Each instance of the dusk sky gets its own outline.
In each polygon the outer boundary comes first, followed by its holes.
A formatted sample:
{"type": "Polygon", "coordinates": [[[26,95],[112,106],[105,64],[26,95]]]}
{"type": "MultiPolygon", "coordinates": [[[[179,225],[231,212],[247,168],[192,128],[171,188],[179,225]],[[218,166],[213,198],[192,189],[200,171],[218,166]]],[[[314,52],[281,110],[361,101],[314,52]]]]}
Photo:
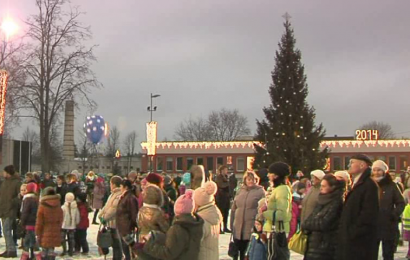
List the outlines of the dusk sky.
{"type": "MultiPolygon", "coordinates": [[[[268,93],[277,45],[284,31],[282,15],[287,12],[292,16],[291,20],[297,41],[296,45],[301,51],[309,88],[308,103],[316,108],[316,123],[323,122],[328,136],[353,136],[358,126],[369,121],[376,120],[391,124],[398,137],[410,135],[409,99],[410,95],[410,0],[386,1],[364,0],[331,1],[327,0],[292,1],[286,0],[209,0],[197,1],[189,0],[161,1],[123,0],[73,0],[71,5],[80,5],[80,10],[87,13],[81,17],[82,24],[91,26],[93,38],[90,44],[98,44],[95,54],[98,59],[93,68],[104,88],[93,92],[92,97],[99,105],[95,114],[103,115],[110,125],[118,125],[123,137],[131,130],[136,130],[139,136],[138,142],[145,140],[145,123],[149,121],[150,116],[147,110],[150,100],[150,93],[162,95],[153,101],[158,110],[153,116],[159,125],[158,140],[173,140],[175,128],[181,121],[190,117],[205,116],[212,110],[218,110],[222,108],[237,109],[248,118],[249,125],[254,133],[256,127],[255,120],[263,117],[262,107],[269,105],[270,101],[268,93]]],[[[0,0],[0,19],[6,9],[21,22],[36,11],[34,0],[0,0]]],[[[76,113],[76,129],[81,130],[87,112],[84,108],[76,113]]],[[[21,128],[32,123],[27,119],[23,119],[21,128]]]]}

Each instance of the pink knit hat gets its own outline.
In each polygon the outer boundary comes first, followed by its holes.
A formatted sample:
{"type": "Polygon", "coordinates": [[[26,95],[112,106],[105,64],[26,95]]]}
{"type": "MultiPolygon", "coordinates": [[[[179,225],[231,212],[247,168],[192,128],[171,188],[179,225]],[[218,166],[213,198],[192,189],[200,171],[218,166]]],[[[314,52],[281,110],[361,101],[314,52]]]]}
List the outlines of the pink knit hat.
{"type": "Polygon", "coordinates": [[[185,193],[185,194],[181,196],[177,199],[175,203],[174,208],[175,215],[187,214],[191,214],[193,212],[194,208],[193,195],[193,191],[192,189],[188,189],[185,193]]]}
{"type": "Polygon", "coordinates": [[[29,193],[35,193],[37,189],[37,185],[35,183],[31,182],[32,183],[28,183],[26,187],[26,192],[29,193]]]}

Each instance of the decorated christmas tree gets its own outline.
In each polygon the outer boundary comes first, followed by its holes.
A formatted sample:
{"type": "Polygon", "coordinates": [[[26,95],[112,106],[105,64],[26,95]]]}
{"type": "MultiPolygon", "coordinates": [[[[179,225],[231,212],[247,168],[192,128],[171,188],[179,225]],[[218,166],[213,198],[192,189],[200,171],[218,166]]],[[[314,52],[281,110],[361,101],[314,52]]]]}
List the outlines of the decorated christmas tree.
{"type": "Polygon", "coordinates": [[[320,143],[325,134],[325,131],[322,124],[315,125],[315,111],[313,107],[308,104],[306,100],[308,93],[307,77],[304,72],[304,66],[301,62],[301,51],[294,46],[296,42],[291,24],[289,20],[290,16],[287,14],[285,16],[286,22],[284,23],[285,31],[279,44],[279,49],[276,53],[274,69],[272,73],[272,78],[273,82],[269,88],[269,93],[271,100],[270,106],[264,108],[265,119],[261,121],[257,121],[257,133],[255,139],[264,144],[261,146],[255,146],[256,152],[254,164],[254,168],[259,168],[266,167],[271,163],[278,161],[282,161],[291,165],[293,176],[299,169],[306,174],[315,169],[324,169],[327,155],[327,149],[323,150],[320,149],[320,143]]]}

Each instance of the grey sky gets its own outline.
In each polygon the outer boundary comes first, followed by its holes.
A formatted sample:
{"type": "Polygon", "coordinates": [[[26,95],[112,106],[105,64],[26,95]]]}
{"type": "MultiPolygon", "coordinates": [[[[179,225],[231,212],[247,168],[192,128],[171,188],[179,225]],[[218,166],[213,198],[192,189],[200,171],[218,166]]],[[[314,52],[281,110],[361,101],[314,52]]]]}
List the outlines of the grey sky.
{"type": "MultiPolygon", "coordinates": [[[[111,1],[105,0],[74,0],[73,5],[81,5],[81,10],[88,13],[82,17],[83,23],[91,26],[94,35],[93,43],[100,45],[95,53],[99,62],[92,67],[106,88],[94,91],[93,97],[100,104],[96,113],[104,116],[110,124],[119,126],[123,136],[131,130],[137,130],[140,142],[145,139],[145,122],[149,121],[148,107],[150,92],[162,95],[154,101],[158,109],[153,118],[159,122],[159,141],[166,137],[172,140],[176,126],[182,119],[204,115],[214,109],[235,108],[248,117],[251,128],[255,131],[255,118],[263,118],[262,107],[269,104],[268,88],[271,82],[270,73],[274,66],[274,55],[284,29],[282,16],[286,11],[291,14],[298,48],[302,50],[302,61],[305,65],[309,87],[308,102],[316,108],[317,122],[323,122],[328,135],[353,135],[356,128],[367,121],[376,120],[390,123],[396,133],[410,132],[410,124],[408,108],[410,93],[410,31],[407,27],[410,23],[409,0],[387,1],[364,0],[358,1],[340,1],[318,0],[301,1],[277,0],[210,0],[198,1],[188,0],[166,1],[126,0],[111,1]]],[[[29,14],[35,12],[34,0],[8,0],[9,8],[17,11],[19,18],[23,19],[29,14]]],[[[80,129],[85,118],[85,110],[77,114],[76,127],[80,129]]]]}

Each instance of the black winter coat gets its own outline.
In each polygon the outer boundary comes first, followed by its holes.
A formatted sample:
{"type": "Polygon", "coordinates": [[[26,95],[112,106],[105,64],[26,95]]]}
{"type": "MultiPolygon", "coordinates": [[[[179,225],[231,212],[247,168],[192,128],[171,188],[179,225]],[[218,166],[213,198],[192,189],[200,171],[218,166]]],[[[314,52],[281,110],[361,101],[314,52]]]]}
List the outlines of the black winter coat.
{"type": "Polygon", "coordinates": [[[307,249],[304,260],[330,260],[335,259],[335,254],[337,243],[337,236],[340,217],[343,206],[343,191],[337,190],[329,194],[319,194],[318,202],[312,213],[302,224],[302,228],[308,235],[307,249]]]}
{"type": "Polygon", "coordinates": [[[380,189],[380,206],[378,222],[378,239],[394,240],[396,236],[396,232],[400,217],[405,207],[404,197],[395,183],[391,180],[390,176],[388,176],[379,182],[378,182],[380,189]]]}
{"type": "Polygon", "coordinates": [[[20,219],[23,227],[28,226],[34,226],[36,225],[37,213],[39,204],[38,197],[34,194],[27,194],[23,200],[22,205],[22,209],[20,219]]]}
{"type": "Polygon", "coordinates": [[[71,193],[75,194],[74,195],[76,199],[81,192],[79,184],[75,182],[74,182],[72,183],[67,184],[67,193],[71,192],[71,193]]]}
{"type": "Polygon", "coordinates": [[[378,249],[377,230],[379,207],[378,188],[377,184],[370,178],[370,168],[367,168],[362,174],[360,178],[346,197],[340,221],[340,225],[338,238],[339,238],[337,249],[337,260],[377,260],[378,254],[378,249]]]}

